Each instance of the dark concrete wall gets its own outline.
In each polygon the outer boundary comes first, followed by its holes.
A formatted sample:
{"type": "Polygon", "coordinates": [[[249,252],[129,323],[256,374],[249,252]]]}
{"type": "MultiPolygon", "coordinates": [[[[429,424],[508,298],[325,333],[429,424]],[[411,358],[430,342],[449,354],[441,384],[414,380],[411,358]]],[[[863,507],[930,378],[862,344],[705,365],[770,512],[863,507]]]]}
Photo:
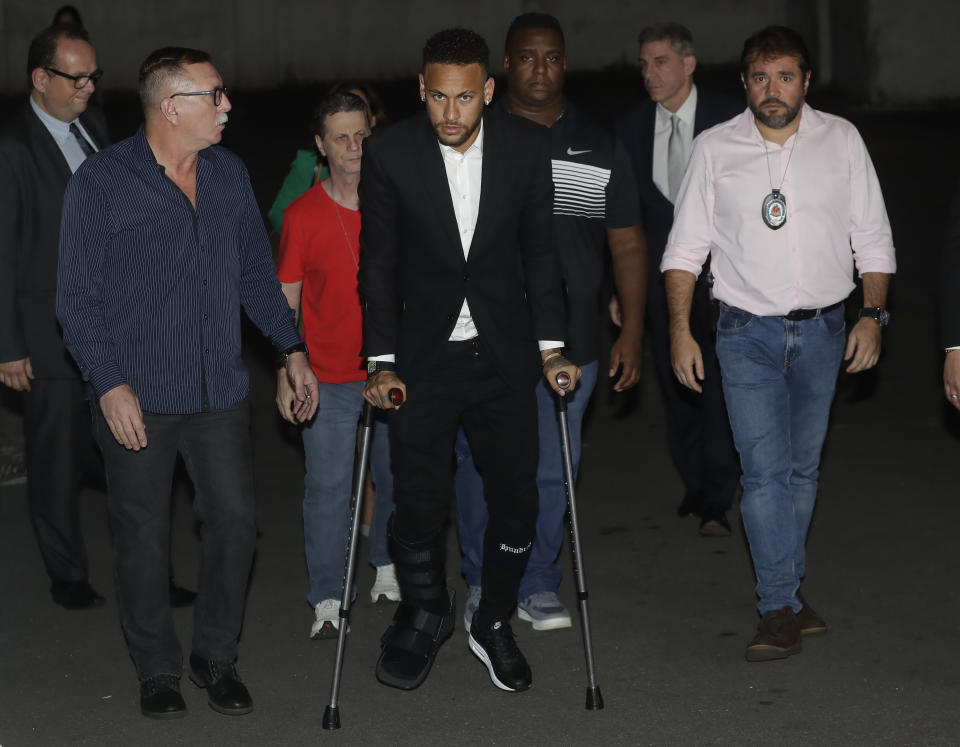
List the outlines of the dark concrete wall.
{"type": "MultiPolygon", "coordinates": [[[[162,2],[117,2],[113,0],[76,0],[99,51],[101,65],[108,73],[102,84],[112,90],[134,90],[138,65],[153,48],[170,44],[201,47],[211,52],[229,86],[263,90],[287,83],[305,83],[342,77],[393,78],[416,74],[422,42],[430,32],[454,24],[475,28],[488,39],[498,71],[504,30],[515,15],[528,10],[545,10],[556,15],[566,28],[571,69],[600,69],[612,64],[632,64],[636,58],[636,33],[644,24],[671,19],[689,24],[697,40],[697,55],[703,65],[730,64],[737,59],[743,39],[758,28],[773,23],[791,24],[805,35],[817,64],[819,84],[834,85],[862,101],[889,107],[960,98],[960,77],[952,75],[953,36],[960,27],[960,3],[953,0],[790,0],[781,4],[755,0],[495,0],[466,4],[427,0],[360,0],[335,3],[324,0],[166,0],[162,2]]],[[[0,94],[24,91],[26,49],[32,35],[50,21],[59,1],[0,0],[0,94]]]]}

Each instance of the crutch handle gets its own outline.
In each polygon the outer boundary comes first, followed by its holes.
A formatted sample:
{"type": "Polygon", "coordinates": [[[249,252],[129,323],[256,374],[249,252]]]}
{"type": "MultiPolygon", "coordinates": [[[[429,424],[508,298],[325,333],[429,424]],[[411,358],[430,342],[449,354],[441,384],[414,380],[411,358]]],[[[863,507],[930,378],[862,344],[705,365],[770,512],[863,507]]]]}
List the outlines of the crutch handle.
{"type": "Polygon", "coordinates": [[[395,406],[398,406],[402,404],[404,400],[404,395],[403,391],[399,388],[391,388],[388,393],[388,397],[395,406]]]}
{"type": "MultiPolygon", "coordinates": [[[[558,386],[562,390],[567,390],[571,383],[571,377],[564,371],[560,371],[556,376],[555,380],[558,386]]],[[[559,395],[555,397],[555,405],[558,412],[565,413],[567,410],[567,405],[566,398],[559,395]]]]}

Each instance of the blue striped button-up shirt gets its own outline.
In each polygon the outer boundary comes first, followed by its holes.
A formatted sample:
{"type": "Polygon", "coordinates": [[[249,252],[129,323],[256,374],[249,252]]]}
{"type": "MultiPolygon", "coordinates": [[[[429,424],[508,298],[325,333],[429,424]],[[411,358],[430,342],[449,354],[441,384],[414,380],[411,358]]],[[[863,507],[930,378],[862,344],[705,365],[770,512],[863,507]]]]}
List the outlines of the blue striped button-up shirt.
{"type": "Polygon", "coordinates": [[[244,165],[236,156],[218,145],[201,151],[197,160],[196,209],[157,162],[141,128],[137,134],[87,159],[69,182],[64,199],[58,274],[57,307],[66,345],[98,398],[123,383],[132,386],[144,411],[163,414],[182,414],[229,408],[246,397],[250,381],[241,357],[241,308],[280,351],[300,342],[274,271],[269,243],[244,165]]]}

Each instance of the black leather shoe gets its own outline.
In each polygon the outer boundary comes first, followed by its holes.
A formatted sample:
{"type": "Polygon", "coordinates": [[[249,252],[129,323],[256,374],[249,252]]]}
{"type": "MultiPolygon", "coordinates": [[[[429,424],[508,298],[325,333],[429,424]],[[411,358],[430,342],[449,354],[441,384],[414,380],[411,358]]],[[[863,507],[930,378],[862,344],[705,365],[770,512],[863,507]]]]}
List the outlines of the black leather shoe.
{"type": "Polygon", "coordinates": [[[142,714],[150,718],[161,719],[166,719],[182,717],[186,715],[186,706],[180,691],[179,678],[171,674],[159,674],[140,682],[140,704],[142,714]]]}
{"type": "Polygon", "coordinates": [[[190,655],[191,680],[199,687],[207,689],[208,703],[213,710],[225,715],[242,715],[250,713],[253,709],[253,703],[248,689],[241,681],[234,662],[219,662],[205,659],[195,654],[190,655]]]}
{"type": "Polygon", "coordinates": [[[193,605],[197,595],[196,592],[177,585],[171,577],[169,586],[170,588],[170,603],[172,608],[184,608],[193,605]]]}
{"type": "Polygon", "coordinates": [[[82,610],[99,608],[105,605],[105,599],[96,592],[87,581],[66,582],[53,580],[50,589],[53,601],[68,610],[82,610]]]}
{"type": "Polygon", "coordinates": [[[508,622],[501,620],[497,620],[485,625],[479,622],[479,613],[475,613],[468,640],[469,649],[486,665],[494,685],[502,690],[515,692],[528,689],[532,683],[532,674],[528,663],[516,644],[512,630],[508,622]]]}
{"type": "Polygon", "coordinates": [[[730,524],[724,512],[719,510],[715,510],[705,509],[701,515],[701,520],[699,530],[700,535],[708,537],[726,537],[730,536],[732,532],[730,524]]]}
{"type": "Polygon", "coordinates": [[[683,499],[677,508],[676,512],[679,517],[685,517],[691,515],[697,515],[701,512],[703,505],[703,495],[698,491],[691,491],[687,490],[683,499]]]}

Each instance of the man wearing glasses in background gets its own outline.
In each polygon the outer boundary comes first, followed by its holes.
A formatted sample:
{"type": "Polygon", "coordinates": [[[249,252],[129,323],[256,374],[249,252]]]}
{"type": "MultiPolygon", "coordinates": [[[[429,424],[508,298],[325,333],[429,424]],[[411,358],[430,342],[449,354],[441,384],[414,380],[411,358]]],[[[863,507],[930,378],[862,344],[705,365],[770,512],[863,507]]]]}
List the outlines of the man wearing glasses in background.
{"type": "Polygon", "coordinates": [[[220,76],[206,52],[174,47],[154,51],[141,66],[139,80],[145,123],[142,129],[85,164],[70,182],[64,200],[56,306],[66,344],[97,397],[92,426],[107,469],[121,625],[140,680],[141,712],[151,718],[184,716],[186,708],[178,686],[183,660],[170,609],[168,584],[170,492],[178,452],[195,486],[194,508],[201,525],[200,575],[190,660],[191,679],[206,690],[210,707],[225,715],[250,713],[253,699],[238,676],[235,662],[256,536],[248,404],[249,377],[241,359],[241,307],[281,353],[293,395],[292,413],[301,422],[314,416],[318,386],[274,271],[270,247],[245,167],[236,156],[218,145],[231,107],[220,76]]]}
{"type": "Polygon", "coordinates": [[[99,112],[88,111],[88,102],[102,73],[97,67],[96,53],[82,28],[61,26],[46,28],[33,39],[28,50],[27,69],[30,91],[29,101],[8,124],[0,138],[0,383],[23,394],[23,424],[27,459],[29,512],[56,604],[76,611],[103,606],[105,600],[89,584],[87,555],[79,521],[79,476],[82,471],[93,477],[102,473],[91,437],[89,415],[80,374],[65,349],[54,311],[60,219],[64,191],[71,175],[87,157],[108,144],[105,121],[99,112]]]}

